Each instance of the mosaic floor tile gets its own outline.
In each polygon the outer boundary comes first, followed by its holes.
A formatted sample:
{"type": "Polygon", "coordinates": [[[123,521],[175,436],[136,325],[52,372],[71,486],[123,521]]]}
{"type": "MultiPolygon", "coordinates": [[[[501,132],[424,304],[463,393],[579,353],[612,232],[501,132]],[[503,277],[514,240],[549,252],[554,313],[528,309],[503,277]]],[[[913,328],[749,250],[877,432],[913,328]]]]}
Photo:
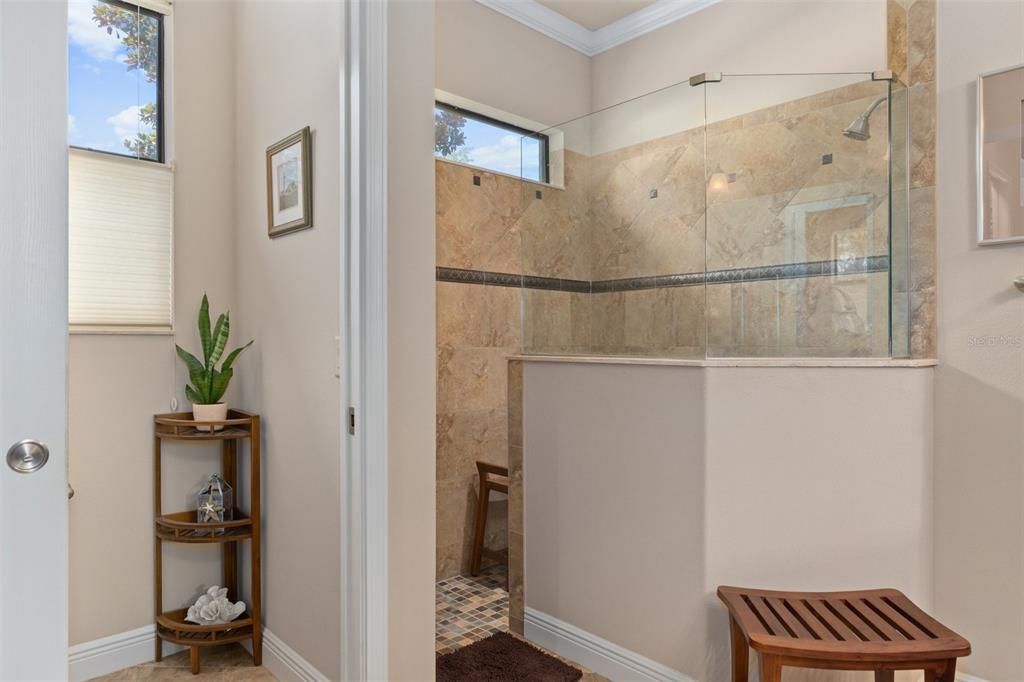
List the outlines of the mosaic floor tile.
{"type": "Polygon", "coordinates": [[[507,571],[503,565],[485,568],[478,577],[456,576],[436,583],[436,617],[435,648],[437,653],[448,653],[498,632],[508,632],[508,614],[507,571]]]}

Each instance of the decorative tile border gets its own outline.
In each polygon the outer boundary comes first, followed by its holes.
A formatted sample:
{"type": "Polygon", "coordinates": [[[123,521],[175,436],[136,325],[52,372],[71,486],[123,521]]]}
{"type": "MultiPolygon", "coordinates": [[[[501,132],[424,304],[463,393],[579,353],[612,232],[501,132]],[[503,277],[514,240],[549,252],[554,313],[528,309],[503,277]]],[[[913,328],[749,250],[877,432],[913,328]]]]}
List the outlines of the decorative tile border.
{"type": "Polygon", "coordinates": [[[845,276],[889,271],[889,257],[883,255],[844,259],[714,270],[706,272],[687,273],[608,280],[587,281],[441,267],[436,267],[436,281],[488,285],[580,293],[607,293],[671,287],[699,286],[705,284],[728,284],[763,281],[797,279],[827,276],[845,276]]]}

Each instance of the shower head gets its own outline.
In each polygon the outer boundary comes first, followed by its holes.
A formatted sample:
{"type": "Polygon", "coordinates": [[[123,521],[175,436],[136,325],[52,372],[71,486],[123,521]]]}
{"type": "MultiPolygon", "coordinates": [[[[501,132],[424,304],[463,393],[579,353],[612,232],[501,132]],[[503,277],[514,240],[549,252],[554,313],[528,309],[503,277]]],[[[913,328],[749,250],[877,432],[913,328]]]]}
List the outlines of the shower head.
{"type": "Polygon", "coordinates": [[[871,137],[868,117],[861,115],[856,120],[843,130],[843,135],[849,138],[860,141],[866,141],[871,137]]]}
{"type": "Polygon", "coordinates": [[[869,119],[877,107],[887,100],[887,96],[882,96],[873,101],[871,105],[847,127],[842,131],[844,136],[859,141],[865,141],[871,138],[869,119]]]}

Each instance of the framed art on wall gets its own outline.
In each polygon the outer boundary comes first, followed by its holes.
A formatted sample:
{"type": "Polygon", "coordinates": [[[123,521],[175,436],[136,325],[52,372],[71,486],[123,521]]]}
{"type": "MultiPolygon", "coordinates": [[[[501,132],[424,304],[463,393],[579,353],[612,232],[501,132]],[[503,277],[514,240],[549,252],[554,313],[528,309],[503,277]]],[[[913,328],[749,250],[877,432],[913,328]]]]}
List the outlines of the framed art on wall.
{"type": "Polygon", "coordinates": [[[268,233],[271,238],[312,227],[312,174],[310,129],[308,126],[267,148],[266,154],[267,180],[268,233]]]}

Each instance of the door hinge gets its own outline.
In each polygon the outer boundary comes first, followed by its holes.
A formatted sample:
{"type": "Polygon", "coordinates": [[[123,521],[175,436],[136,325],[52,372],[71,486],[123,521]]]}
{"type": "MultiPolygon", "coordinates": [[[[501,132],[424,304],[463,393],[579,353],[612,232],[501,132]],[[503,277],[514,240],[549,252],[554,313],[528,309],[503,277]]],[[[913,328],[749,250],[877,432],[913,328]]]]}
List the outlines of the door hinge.
{"type": "Polygon", "coordinates": [[[348,414],[348,433],[354,435],[356,430],[355,407],[349,407],[348,414]]]}

